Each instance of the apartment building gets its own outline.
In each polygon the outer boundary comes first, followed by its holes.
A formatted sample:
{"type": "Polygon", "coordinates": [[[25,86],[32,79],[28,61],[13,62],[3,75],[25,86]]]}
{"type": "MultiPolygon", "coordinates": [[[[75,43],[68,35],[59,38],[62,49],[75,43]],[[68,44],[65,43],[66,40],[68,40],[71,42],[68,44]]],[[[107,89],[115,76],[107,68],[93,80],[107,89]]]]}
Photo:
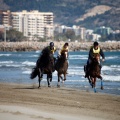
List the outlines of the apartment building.
{"type": "Polygon", "coordinates": [[[50,38],[54,36],[53,27],[53,13],[49,12],[46,12],[32,11],[29,12],[25,10],[21,12],[12,12],[12,24],[13,28],[14,28],[19,31],[23,32],[24,36],[28,37],[31,40],[33,40],[33,38],[50,38]]]}
{"type": "Polygon", "coordinates": [[[11,20],[12,17],[11,12],[8,10],[0,10],[0,24],[6,26],[11,26],[12,24],[12,18],[11,20]]]}
{"type": "Polygon", "coordinates": [[[15,29],[21,32],[23,32],[24,36],[25,36],[30,40],[36,39],[36,40],[40,38],[52,38],[54,36],[53,19],[53,13],[51,12],[40,12],[36,10],[28,12],[29,11],[24,10],[20,12],[1,11],[0,12],[0,24],[6,26],[11,26],[15,29]]]}

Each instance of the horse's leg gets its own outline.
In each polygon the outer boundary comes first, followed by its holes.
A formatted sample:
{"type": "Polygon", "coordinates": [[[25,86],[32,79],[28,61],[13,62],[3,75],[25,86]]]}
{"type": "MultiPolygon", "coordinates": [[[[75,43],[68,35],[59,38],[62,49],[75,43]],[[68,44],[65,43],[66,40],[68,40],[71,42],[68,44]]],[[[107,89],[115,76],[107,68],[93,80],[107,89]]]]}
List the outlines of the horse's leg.
{"type": "Polygon", "coordinates": [[[52,72],[50,75],[50,82],[52,82],[52,72]]]}
{"type": "Polygon", "coordinates": [[[66,73],[64,73],[64,82],[66,79],[66,73]]]}
{"type": "Polygon", "coordinates": [[[92,86],[92,81],[90,77],[89,76],[87,77],[91,86],[92,86]]]}
{"type": "Polygon", "coordinates": [[[90,84],[92,87],[93,89],[94,85],[94,78],[92,77],[88,78],[90,79],[90,84]]]}
{"type": "Polygon", "coordinates": [[[93,83],[94,91],[96,94],[96,78],[93,78],[93,83]]]}
{"type": "Polygon", "coordinates": [[[101,78],[101,90],[105,89],[103,87],[103,80],[101,78]]]}
{"type": "Polygon", "coordinates": [[[38,78],[39,84],[38,88],[40,88],[41,76],[41,71],[39,67],[38,72],[38,78]]]}
{"type": "Polygon", "coordinates": [[[103,83],[102,76],[100,74],[98,78],[102,79],[101,80],[101,90],[105,89],[103,87],[103,83]]]}
{"type": "Polygon", "coordinates": [[[48,87],[52,87],[50,85],[50,80],[49,82],[50,76],[50,74],[47,74],[47,77],[48,87]]]}
{"type": "Polygon", "coordinates": [[[57,87],[60,87],[60,77],[61,77],[59,73],[58,74],[58,80],[57,87]]]}

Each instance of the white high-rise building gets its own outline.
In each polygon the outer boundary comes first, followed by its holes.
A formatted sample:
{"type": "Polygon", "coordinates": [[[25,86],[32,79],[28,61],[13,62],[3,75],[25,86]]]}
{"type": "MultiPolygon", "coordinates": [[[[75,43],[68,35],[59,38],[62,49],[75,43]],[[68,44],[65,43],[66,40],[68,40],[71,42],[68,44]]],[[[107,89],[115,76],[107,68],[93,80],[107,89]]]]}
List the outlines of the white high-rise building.
{"type": "Polygon", "coordinates": [[[14,28],[19,31],[23,32],[24,36],[28,37],[31,40],[36,37],[37,39],[38,37],[45,38],[50,38],[54,36],[53,20],[53,13],[51,12],[47,12],[31,11],[30,12],[23,10],[25,11],[19,12],[12,12],[12,24],[13,28],[14,28]]]}

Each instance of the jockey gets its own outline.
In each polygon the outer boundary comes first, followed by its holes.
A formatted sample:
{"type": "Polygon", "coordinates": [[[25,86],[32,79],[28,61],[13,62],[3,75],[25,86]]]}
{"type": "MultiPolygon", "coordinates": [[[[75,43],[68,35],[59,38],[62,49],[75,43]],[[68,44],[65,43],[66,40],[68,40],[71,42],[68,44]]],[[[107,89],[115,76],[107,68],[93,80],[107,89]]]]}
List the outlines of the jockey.
{"type": "Polygon", "coordinates": [[[54,48],[54,43],[52,42],[50,42],[49,46],[45,47],[42,51],[42,53],[47,50],[49,50],[52,55],[54,55],[54,54],[56,50],[55,46],[54,48]]]}
{"type": "MultiPolygon", "coordinates": [[[[65,53],[66,55],[67,61],[69,65],[68,57],[69,55],[68,51],[69,53],[69,44],[67,43],[65,43],[60,51],[58,56],[57,59],[59,58],[62,53],[65,53]]],[[[56,61],[57,63],[57,60],[56,61]]],[[[68,72],[67,73],[68,75],[68,72]]]]}
{"type": "MultiPolygon", "coordinates": [[[[86,68],[84,68],[86,72],[85,78],[88,76],[89,66],[94,56],[94,54],[98,53],[99,54],[102,56],[102,61],[106,60],[105,59],[105,56],[102,49],[100,47],[98,43],[99,42],[94,42],[93,46],[90,48],[89,55],[86,68]]],[[[100,65],[100,69],[101,69],[101,65],[100,65]]],[[[100,62],[99,60],[99,65],[100,63],[100,62]]]]}
{"type": "MultiPolygon", "coordinates": [[[[53,72],[55,69],[54,70],[55,59],[54,54],[56,51],[56,47],[55,49],[54,44],[55,43],[51,42],[50,41],[49,46],[46,47],[42,50],[41,55],[44,54],[45,51],[49,51],[53,56],[54,60],[53,65],[53,72]]],[[[41,66],[41,71],[44,67],[45,66],[41,66]]],[[[43,72],[42,74],[41,78],[42,80],[43,72]]],[[[39,61],[38,59],[37,63],[39,61]]]]}
{"type": "Polygon", "coordinates": [[[68,58],[69,47],[68,49],[69,45],[68,43],[65,43],[59,53],[60,56],[62,53],[66,53],[66,58],[68,58]]]}

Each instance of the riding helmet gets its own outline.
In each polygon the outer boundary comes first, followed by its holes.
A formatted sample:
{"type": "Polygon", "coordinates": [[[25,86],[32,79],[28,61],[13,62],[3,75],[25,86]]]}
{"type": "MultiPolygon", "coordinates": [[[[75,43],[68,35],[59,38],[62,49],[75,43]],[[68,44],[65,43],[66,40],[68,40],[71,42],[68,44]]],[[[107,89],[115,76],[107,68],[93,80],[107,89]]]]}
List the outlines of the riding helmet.
{"type": "Polygon", "coordinates": [[[54,43],[52,42],[50,42],[50,46],[53,47],[54,45],[54,43]]]}
{"type": "Polygon", "coordinates": [[[70,44],[66,43],[63,45],[70,46],[68,45],[70,44]]]}
{"type": "Polygon", "coordinates": [[[99,45],[98,42],[94,42],[94,46],[98,46],[99,45]]]}

